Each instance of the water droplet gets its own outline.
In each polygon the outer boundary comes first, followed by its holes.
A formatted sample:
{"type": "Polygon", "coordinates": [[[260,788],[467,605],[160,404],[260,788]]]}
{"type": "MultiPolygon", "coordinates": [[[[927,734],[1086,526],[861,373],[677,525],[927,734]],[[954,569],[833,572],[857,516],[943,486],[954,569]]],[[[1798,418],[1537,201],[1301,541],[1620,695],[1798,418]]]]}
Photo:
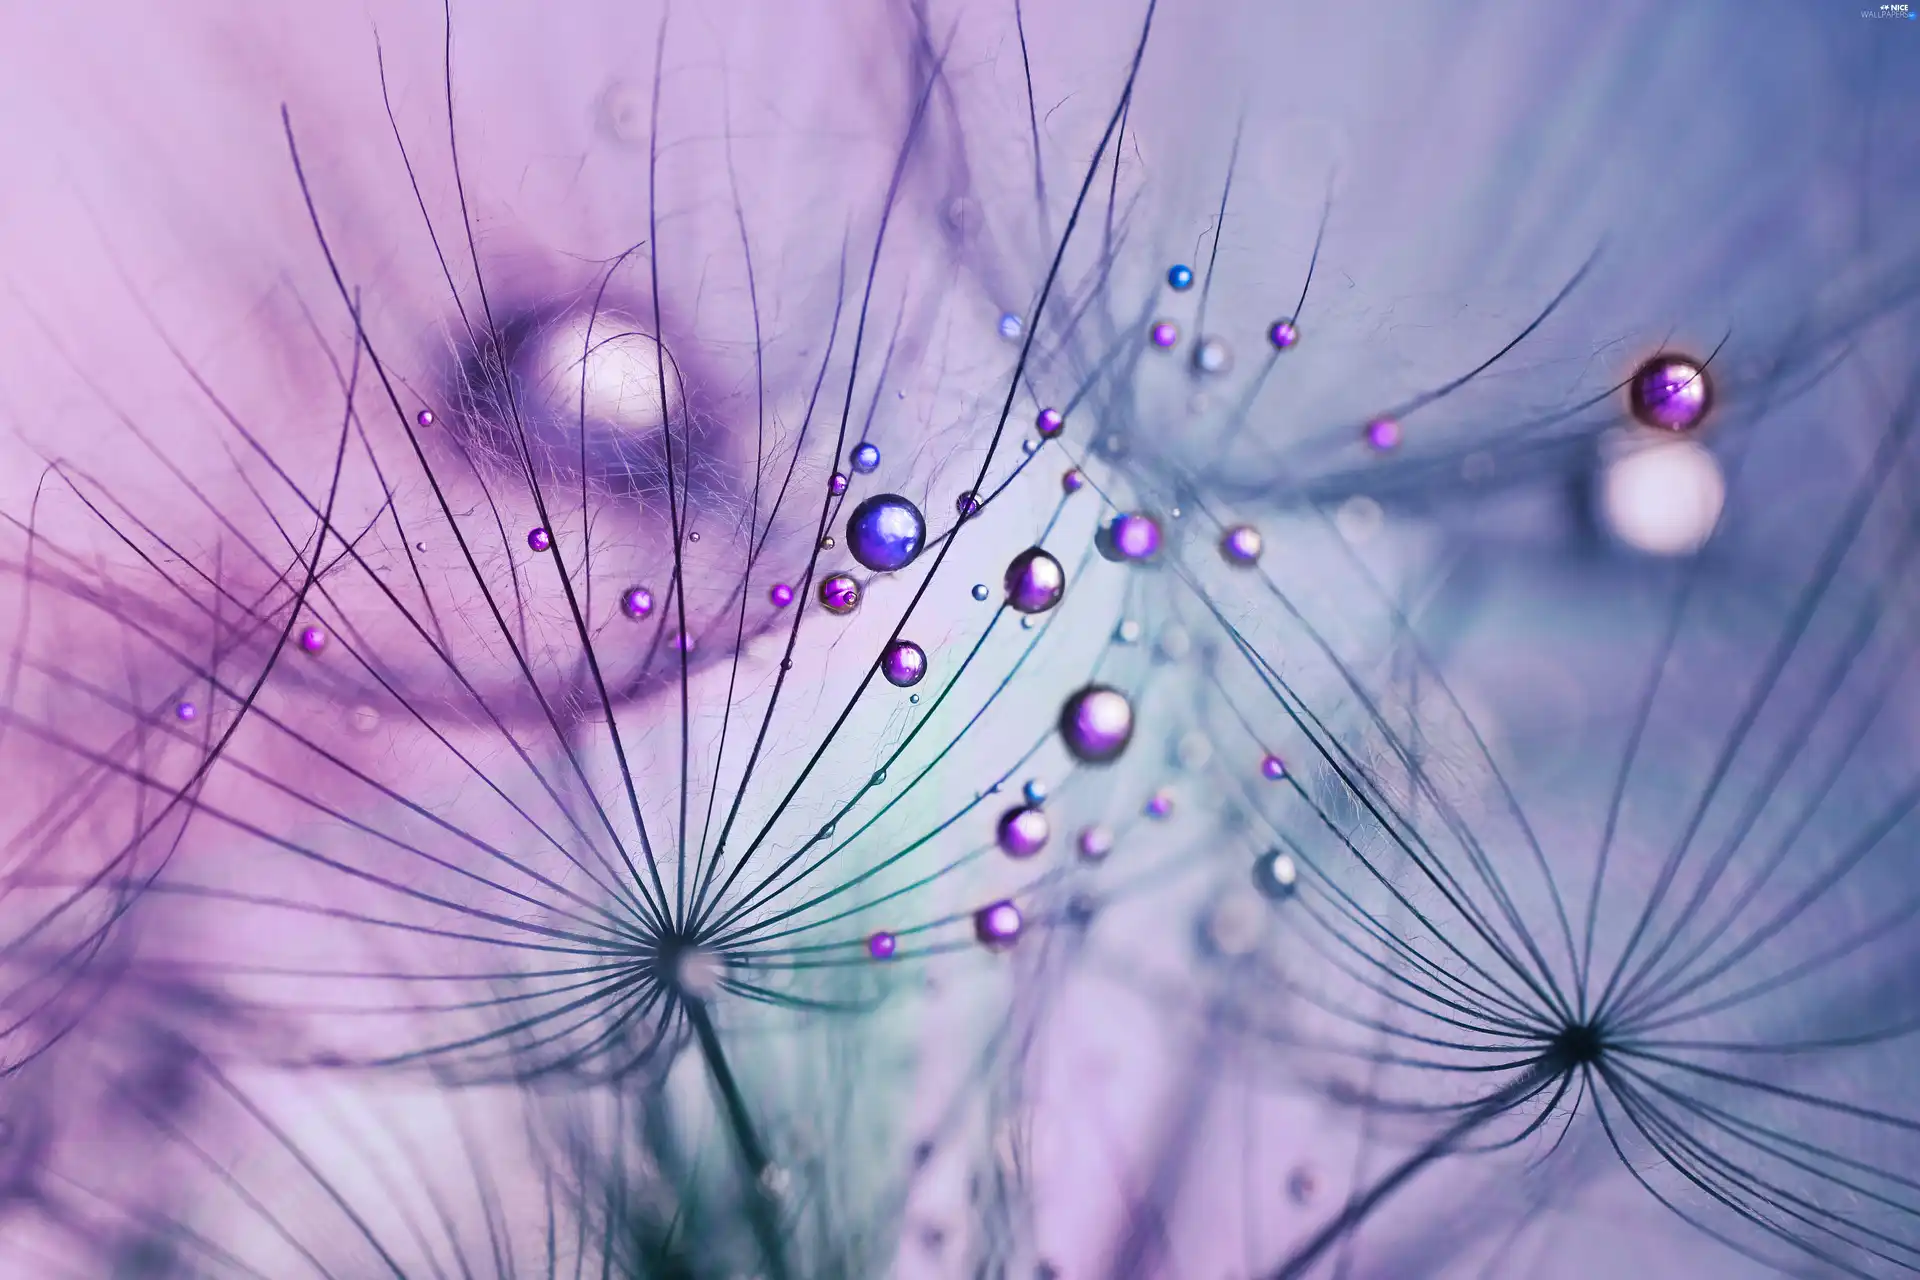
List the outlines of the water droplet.
{"type": "Polygon", "coordinates": [[[1103,764],[1118,759],[1130,742],[1134,725],[1133,709],[1126,695],[1109,686],[1088,685],[1065,700],[1059,717],[1058,729],[1069,752],[1084,763],[1103,764]]]}
{"type": "Polygon", "coordinates": [[[1202,337],[1195,345],[1191,356],[1194,369],[1203,375],[1218,376],[1231,371],[1233,357],[1230,346],[1221,338],[1214,336],[1202,337]]]}
{"type": "Polygon", "coordinates": [[[927,672],[928,658],[923,648],[912,641],[900,639],[889,644],[882,657],[882,673],[889,682],[897,687],[909,687],[918,684],[927,672]]]}
{"type": "Polygon", "coordinates": [[[1010,947],[1018,940],[1024,924],[1022,914],[1013,902],[1001,900],[981,908],[974,914],[974,928],[976,939],[987,948],[998,950],[1010,947]]]}
{"type": "Polygon", "coordinates": [[[1106,559],[1113,562],[1128,561],[1138,563],[1150,560],[1157,555],[1161,545],[1162,535],[1158,522],[1144,513],[1133,512],[1117,515],[1096,534],[1096,550],[1106,559]]]}
{"type": "Polygon", "coordinates": [[[1093,863],[1101,862],[1111,853],[1114,846],[1114,835],[1110,829],[1100,824],[1092,824],[1081,828],[1076,840],[1076,847],[1081,860],[1093,863]]]}
{"type": "Polygon", "coordinates": [[[1713,406],[1713,388],[1706,367],[1689,357],[1668,352],[1656,355],[1639,366],[1629,383],[1629,402],[1633,417],[1645,426],[1668,431],[1686,431],[1698,426],[1713,406]]]}
{"type": "Polygon", "coordinates": [[[1221,554],[1228,563],[1238,567],[1246,567],[1257,563],[1263,551],[1264,541],[1258,529],[1251,525],[1242,524],[1231,527],[1223,534],[1220,545],[1221,554]]]}
{"type": "Polygon", "coordinates": [[[1010,857],[1021,859],[1032,857],[1044,848],[1050,836],[1050,823],[1043,809],[1035,805],[1024,805],[1006,810],[1001,816],[996,827],[996,842],[1001,850],[1010,857]]]}
{"type": "Polygon", "coordinates": [[[1066,582],[1064,570],[1059,561],[1043,548],[1035,546],[1023,551],[1011,561],[1004,577],[1005,598],[1010,607],[1023,614],[1037,614],[1052,609],[1062,598],[1066,582]]]}
{"type": "Polygon", "coordinates": [[[1292,857],[1284,851],[1273,849],[1260,856],[1253,865],[1252,877],[1255,888],[1264,896],[1273,900],[1285,900],[1295,892],[1298,875],[1298,869],[1292,857]]]}
{"type": "Polygon", "coordinates": [[[836,615],[850,614],[859,604],[861,593],[860,586],[851,576],[844,574],[834,574],[824,579],[820,584],[818,594],[820,602],[827,611],[836,615]]]}
{"type": "Polygon", "coordinates": [[[925,520],[918,508],[906,498],[893,494],[881,494],[866,499],[854,509],[847,522],[848,550],[860,564],[874,572],[890,572],[903,568],[912,562],[924,544],[926,531],[925,520]]]}

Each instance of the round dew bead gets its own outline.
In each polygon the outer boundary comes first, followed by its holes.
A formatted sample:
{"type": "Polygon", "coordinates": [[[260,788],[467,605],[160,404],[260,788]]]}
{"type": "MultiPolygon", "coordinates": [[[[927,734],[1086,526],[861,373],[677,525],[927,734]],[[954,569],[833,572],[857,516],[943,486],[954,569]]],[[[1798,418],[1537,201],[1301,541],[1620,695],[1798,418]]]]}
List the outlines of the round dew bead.
{"type": "Polygon", "coordinates": [[[1369,423],[1365,430],[1364,437],[1369,448],[1381,454],[1398,448],[1402,440],[1402,430],[1398,422],[1389,418],[1381,418],[1369,423]]]}
{"type": "Polygon", "coordinates": [[[1023,805],[1005,811],[998,821],[996,828],[996,842],[1001,850],[1010,857],[1018,859],[1030,858],[1042,851],[1050,837],[1050,823],[1043,809],[1036,805],[1023,805]]]}
{"type": "Polygon", "coordinates": [[[1083,687],[1064,702],[1058,721],[1058,730],[1069,752],[1084,764],[1106,764],[1118,759],[1130,743],[1134,726],[1133,708],[1127,696],[1115,688],[1097,684],[1083,687]]]}
{"type": "Polygon", "coordinates": [[[879,494],[857,504],[848,520],[846,530],[849,551],[862,566],[875,572],[893,572],[905,567],[916,558],[925,542],[926,526],[924,517],[912,502],[898,494],[879,494]]]}
{"type": "Polygon", "coordinates": [[[1257,528],[1244,524],[1231,527],[1223,533],[1220,545],[1221,554],[1228,563],[1237,567],[1248,567],[1257,563],[1264,549],[1263,537],[1257,528]]]}
{"type": "Polygon", "coordinates": [[[1158,522],[1146,514],[1134,512],[1116,516],[1096,534],[1096,549],[1104,558],[1114,562],[1144,562],[1153,559],[1160,549],[1162,534],[1158,522]]]}
{"type": "Polygon", "coordinates": [[[1092,824],[1081,829],[1076,840],[1076,849],[1081,860],[1095,863],[1103,861],[1112,851],[1114,846],[1114,835],[1110,829],[1101,824],[1092,824]]]}
{"type": "Polygon", "coordinates": [[[1004,582],[1007,604],[1022,614],[1037,614],[1052,609],[1062,598],[1066,582],[1064,570],[1059,561],[1042,547],[1032,547],[1016,556],[1007,569],[1004,582]]]}
{"type": "Polygon", "coordinates": [[[884,677],[896,687],[910,687],[919,683],[924,677],[928,668],[928,658],[924,648],[910,640],[900,639],[891,642],[883,654],[881,666],[884,677]]]}
{"type": "Polygon", "coordinates": [[[820,604],[831,614],[842,615],[850,614],[859,604],[861,593],[859,583],[847,574],[833,574],[821,581],[818,593],[820,604]]]}
{"type": "Polygon", "coordinates": [[[1662,353],[1642,363],[1629,382],[1629,401],[1633,417],[1645,426],[1667,431],[1687,431],[1699,425],[1713,405],[1713,387],[1706,368],[1689,357],[1672,353],[1662,353]]]}
{"type": "Polygon", "coordinates": [[[991,949],[1005,949],[1017,942],[1024,925],[1023,917],[1017,906],[1009,900],[1001,900],[980,908],[974,915],[974,928],[976,939],[983,945],[991,949]]]}

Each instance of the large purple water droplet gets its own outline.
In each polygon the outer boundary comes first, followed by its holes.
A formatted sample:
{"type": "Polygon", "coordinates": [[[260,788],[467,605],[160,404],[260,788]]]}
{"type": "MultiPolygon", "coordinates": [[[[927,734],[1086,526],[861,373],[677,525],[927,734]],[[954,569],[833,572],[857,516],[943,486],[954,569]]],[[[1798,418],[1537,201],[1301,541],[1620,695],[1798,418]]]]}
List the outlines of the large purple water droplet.
{"type": "Polygon", "coordinates": [[[857,505],[846,523],[848,550],[861,565],[875,572],[892,572],[911,564],[924,544],[926,531],[924,516],[912,502],[897,494],[881,494],[869,498],[857,505]]]}
{"type": "Polygon", "coordinates": [[[1023,614],[1042,613],[1054,607],[1062,597],[1066,581],[1063,567],[1055,557],[1040,547],[1032,547],[1016,556],[1010,564],[1004,582],[1007,602],[1010,607],[1023,614]]]}
{"type": "Polygon", "coordinates": [[[1118,690],[1102,685],[1088,685],[1069,697],[1061,709],[1058,725],[1060,734],[1069,751],[1080,761],[1091,764],[1105,764],[1117,759],[1126,749],[1133,733],[1133,711],[1129,699],[1118,690]]]}

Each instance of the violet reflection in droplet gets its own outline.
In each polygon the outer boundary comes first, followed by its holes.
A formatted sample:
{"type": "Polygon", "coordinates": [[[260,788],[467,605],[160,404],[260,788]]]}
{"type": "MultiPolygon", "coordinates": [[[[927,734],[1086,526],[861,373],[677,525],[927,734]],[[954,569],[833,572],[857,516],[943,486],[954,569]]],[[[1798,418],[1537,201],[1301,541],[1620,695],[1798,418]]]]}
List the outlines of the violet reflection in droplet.
{"type": "Polygon", "coordinates": [[[914,642],[902,638],[890,643],[883,654],[881,667],[884,677],[896,687],[910,687],[919,683],[928,670],[928,658],[923,648],[914,642]]]}
{"type": "Polygon", "coordinates": [[[1001,850],[1010,857],[1024,859],[1036,855],[1045,847],[1050,835],[1050,823],[1043,809],[1037,806],[1024,805],[1004,811],[996,825],[996,842],[1001,850]]]}
{"type": "Polygon", "coordinates": [[[1081,828],[1076,840],[1076,847],[1079,857],[1084,861],[1095,863],[1103,861],[1111,853],[1114,846],[1114,835],[1110,829],[1100,824],[1092,824],[1081,828]]]}
{"type": "Polygon", "coordinates": [[[430,409],[421,409],[416,416],[416,424],[423,429],[433,427],[435,420],[435,414],[430,409]]]}
{"type": "Polygon", "coordinates": [[[183,722],[190,722],[197,718],[198,710],[194,703],[183,700],[176,705],[175,712],[177,718],[183,722]]]}
{"type": "Polygon", "coordinates": [[[830,476],[829,487],[830,493],[835,496],[845,494],[849,484],[849,477],[843,473],[835,472],[830,476]]]}
{"type": "Polygon", "coordinates": [[[1032,547],[1022,552],[1010,563],[1004,581],[1007,604],[1022,614],[1037,614],[1053,608],[1062,597],[1066,583],[1064,569],[1056,558],[1041,547],[1032,547]]]}
{"type": "Polygon", "coordinates": [[[1149,331],[1150,342],[1157,348],[1164,350],[1170,349],[1176,345],[1179,339],[1179,328],[1170,321],[1162,320],[1154,324],[1149,331]]]}
{"type": "Polygon", "coordinates": [[[550,549],[552,544],[550,535],[544,527],[535,527],[527,533],[527,543],[531,550],[538,552],[544,552],[550,549]]]}
{"type": "Polygon", "coordinates": [[[1147,816],[1154,819],[1163,819],[1169,816],[1173,809],[1173,801],[1171,796],[1163,791],[1152,795],[1144,807],[1144,811],[1147,816]]]}
{"type": "Polygon", "coordinates": [[[1079,491],[1085,483],[1084,476],[1077,468],[1070,468],[1063,472],[1061,479],[1061,486],[1064,493],[1071,494],[1079,491]]]}
{"type": "Polygon", "coordinates": [[[1110,561],[1144,562],[1153,558],[1161,546],[1161,530],[1156,520],[1146,514],[1134,512],[1119,514],[1096,534],[1096,548],[1102,556],[1110,561]]]}
{"type": "Polygon", "coordinates": [[[1015,904],[1007,900],[1001,900],[981,908],[974,914],[974,928],[976,939],[983,945],[992,949],[1004,949],[1016,943],[1023,927],[1023,917],[1015,904]]]}
{"type": "Polygon", "coordinates": [[[860,564],[874,572],[890,572],[903,568],[912,562],[924,544],[926,531],[925,518],[912,502],[898,494],[879,494],[862,501],[849,516],[846,529],[849,551],[860,564]]]}
{"type": "Polygon", "coordinates": [[[1280,320],[1270,327],[1268,338],[1276,350],[1285,350],[1296,344],[1299,339],[1299,331],[1291,320],[1280,320]]]}
{"type": "Polygon", "coordinates": [[[654,598],[649,588],[642,586],[635,586],[628,589],[623,595],[621,605],[623,613],[630,619],[640,620],[650,616],[654,606],[654,598]]]}
{"type": "Polygon", "coordinates": [[[1058,722],[1058,729],[1069,752],[1082,763],[1095,764],[1111,763],[1122,755],[1130,742],[1134,725],[1133,709],[1126,695],[1108,685],[1088,685],[1065,700],[1058,722]]]}
{"type": "Polygon", "coordinates": [[[1220,547],[1223,558],[1229,563],[1238,567],[1246,567],[1255,564],[1262,554],[1264,545],[1262,536],[1256,527],[1242,524],[1231,527],[1222,536],[1220,547]]]}
{"type": "Polygon", "coordinates": [[[1036,417],[1036,431],[1042,439],[1052,439],[1060,435],[1064,428],[1064,416],[1057,408],[1048,407],[1042,409],[1036,417]]]}
{"type": "Polygon", "coordinates": [[[784,608],[790,605],[794,598],[794,591],[791,585],[786,583],[776,583],[769,589],[769,599],[776,608],[784,608]]]}
{"type": "Polygon", "coordinates": [[[1635,372],[1629,386],[1630,407],[1634,417],[1646,426],[1669,431],[1686,431],[1698,425],[1712,406],[1713,390],[1706,368],[1688,357],[1672,353],[1661,353],[1643,363],[1635,372]]]}
{"type": "Polygon", "coordinates": [[[834,574],[824,579],[820,584],[818,594],[821,605],[829,612],[838,615],[850,614],[857,606],[860,599],[860,588],[855,579],[845,574],[834,574]]]}
{"type": "Polygon", "coordinates": [[[1402,435],[1400,424],[1395,420],[1388,418],[1381,418],[1369,423],[1364,432],[1364,437],[1368,446],[1376,452],[1389,452],[1397,448],[1401,443],[1402,435]]]}
{"type": "Polygon", "coordinates": [[[1269,753],[1263,756],[1261,764],[1261,773],[1266,779],[1276,781],[1286,777],[1286,766],[1281,757],[1276,754],[1269,753]]]}
{"type": "Polygon", "coordinates": [[[871,935],[867,941],[867,951],[873,960],[889,960],[896,954],[898,943],[896,935],[885,931],[880,931],[871,935]]]}
{"type": "Polygon", "coordinates": [[[870,474],[877,469],[881,460],[880,448],[870,442],[861,442],[850,452],[849,461],[853,470],[861,474],[870,474]]]}
{"type": "Polygon", "coordinates": [[[310,625],[301,631],[298,641],[301,648],[309,654],[317,654],[324,649],[328,641],[327,633],[318,625],[310,625]]]}
{"type": "Polygon", "coordinates": [[[978,513],[981,508],[982,503],[978,494],[972,491],[967,491],[959,495],[955,501],[955,512],[962,520],[970,518],[978,513]]]}

